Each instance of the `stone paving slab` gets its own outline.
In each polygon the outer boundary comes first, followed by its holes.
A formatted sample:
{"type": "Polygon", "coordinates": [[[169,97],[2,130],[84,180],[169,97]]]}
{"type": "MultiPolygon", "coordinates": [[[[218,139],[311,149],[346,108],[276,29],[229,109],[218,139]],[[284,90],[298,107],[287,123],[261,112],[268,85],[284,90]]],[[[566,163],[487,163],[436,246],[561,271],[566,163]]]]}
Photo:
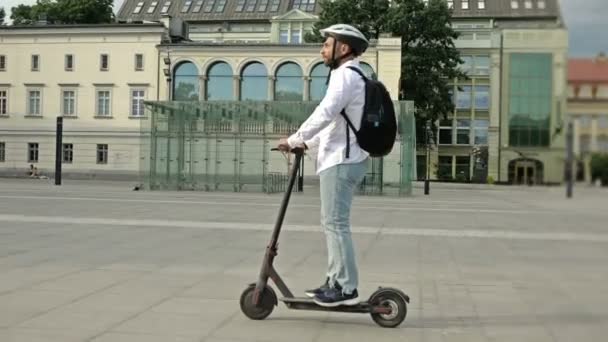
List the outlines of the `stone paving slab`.
{"type": "MultiPolygon", "coordinates": [[[[61,188],[40,180],[0,180],[0,342],[59,341],[63,342],[180,341],[233,342],[256,341],[476,341],[604,341],[608,330],[608,220],[608,191],[577,186],[573,200],[566,200],[561,188],[433,186],[431,196],[423,196],[419,188],[412,198],[357,197],[353,217],[353,230],[361,276],[360,293],[365,298],[380,285],[401,287],[411,298],[406,321],[396,329],[380,329],[368,315],[287,310],[282,304],[264,321],[250,321],[239,310],[238,299],[245,285],[255,280],[282,195],[176,192],[135,192],[127,183],[66,182],[61,188]]],[[[326,262],[325,240],[318,226],[319,212],[318,196],[311,192],[294,195],[280,241],[276,267],[296,295],[320,282],[326,262]]]]}

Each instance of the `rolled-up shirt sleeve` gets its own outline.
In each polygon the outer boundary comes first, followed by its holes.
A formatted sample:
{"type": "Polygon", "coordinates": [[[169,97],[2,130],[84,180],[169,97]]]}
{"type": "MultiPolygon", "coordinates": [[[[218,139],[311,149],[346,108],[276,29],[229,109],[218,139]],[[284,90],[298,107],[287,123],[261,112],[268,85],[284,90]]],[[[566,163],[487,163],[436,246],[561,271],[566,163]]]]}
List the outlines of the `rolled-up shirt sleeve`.
{"type": "Polygon", "coordinates": [[[345,89],[349,89],[349,82],[351,82],[348,77],[349,74],[344,67],[336,70],[332,73],[326,94],[320,103],[306,121],[299,127],[298,131],[291,135],[287,140],[289,144],[292,148],[308,141],[313,141],[314,137],[331,123],[335,118],[346,106],[350,101],[351,93],[345,89]]]}

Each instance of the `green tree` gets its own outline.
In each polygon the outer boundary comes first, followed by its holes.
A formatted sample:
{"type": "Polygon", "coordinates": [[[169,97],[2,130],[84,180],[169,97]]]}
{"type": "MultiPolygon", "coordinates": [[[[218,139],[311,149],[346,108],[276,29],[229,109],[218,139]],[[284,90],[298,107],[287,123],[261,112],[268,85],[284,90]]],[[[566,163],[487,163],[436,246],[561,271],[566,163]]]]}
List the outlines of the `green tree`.
{"type": "Polygon", "coordinates": [[[44,19],[50,23],[57,24],[86,24],[109,23],[114,20],[113,7],[113,0],[38,0],[36,4],[32,6],[20,5],[13,8],[11,17],[16,25],[23,25],[32,24],[39,20],[44,19]]]}
{"type": "Polygon", "coordinates": [[[451,11],[444,0],[430,0],[426,6],[422,0],[393,0],[391,6],[387,0],[323,0],[320,4],[322,8],[319,21],[314,25],[312,33],[306,36],[307,42],[318,42],[322,40],[318,30],[336,23],[347,23],[356,26],[370,39],[379,37],[383,33],[389,33],[402,38],[402,54],[400,92],[399,99],[414,100],[416,109],[417,139],[418,144],[425,144],[425,127],[427,118],[431,120],[432,131],[436,131],[435,121],[453,111],[454,107],[449,84],[456,78],[466,79],[466,75],[457,66],[462,63],[459,52],[455,47],[454,42],[458,37],[458,33],[451,28],[451,11]]]}
{"type": "Polygon", "coordinates": [[[350,24],[357,27],[364,35],[370,39],[377,39],[382,32],[386,32],[386,21],[388,18],[390,6],[388,0],[321,0],[320,4],[322,11],[318,20],[313,27],[313,31],[305,36],[306,42],[322,42],[322,37],[319,31],[321,29],[337,23],[343,23],[350,24]]]}
{"type": "Polygon", "coordinates": [[[31,24],[33,19],[32,18],[32,6],[29,6],[21,4],[16,7],[12,7],[11,12],[11,17],[13,25],[24,25],[31,24]]]}
{"type": "Polygon", "coordinates": [[[4,20],[6,15],[5,11],[3,7],[0,7],[0,25],[4,25],[4,20]]]}

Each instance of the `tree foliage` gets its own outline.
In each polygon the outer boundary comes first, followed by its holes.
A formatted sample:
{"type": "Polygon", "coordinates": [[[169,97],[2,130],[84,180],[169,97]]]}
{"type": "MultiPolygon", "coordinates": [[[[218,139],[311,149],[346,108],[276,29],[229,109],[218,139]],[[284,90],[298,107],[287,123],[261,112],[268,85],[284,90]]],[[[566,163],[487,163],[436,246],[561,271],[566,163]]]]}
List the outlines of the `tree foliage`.
{"type": "Polygon", "coordinates": [[[36,4],[31,6],[21,5],[12,8],[11,18],[14,25],[24,25],[33,24],[40,20],[45,20],[50,23],[57,24],[88,24],[109,23],[114,21],[113,4],[113,0],[38,0],[36,4]]]}

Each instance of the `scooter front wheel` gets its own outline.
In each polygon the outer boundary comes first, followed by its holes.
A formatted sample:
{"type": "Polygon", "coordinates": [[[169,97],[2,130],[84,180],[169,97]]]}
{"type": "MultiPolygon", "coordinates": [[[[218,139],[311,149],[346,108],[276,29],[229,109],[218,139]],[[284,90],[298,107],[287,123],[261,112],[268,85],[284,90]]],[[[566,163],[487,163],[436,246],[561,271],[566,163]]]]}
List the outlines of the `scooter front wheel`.
{"type": "Polygon", "coordinates": [[[255,305],[253,300],[255,291],[255,284],[250,284],[242,293],[240,299],[240,306],[243,313],[249,318],[255,320],[263,320],[271,314],[278,301],[275,292],[267,284],[266,286],[260,295],[260,299],[258,305],[255,305]]]}
{"type": "Polygon", "coordinates": [[[406,301],[410,300],[399,290],[388,288],[384,288],[378,290],[371,295],[369,301],[370,305],[377,307],[378,306],[391,309],[389,313],[377,313],[375,312],[371,313],[372,319],[380,326],[390,328],[398,327],[404,320],[407,314],[407,305],[406,301]]]}

